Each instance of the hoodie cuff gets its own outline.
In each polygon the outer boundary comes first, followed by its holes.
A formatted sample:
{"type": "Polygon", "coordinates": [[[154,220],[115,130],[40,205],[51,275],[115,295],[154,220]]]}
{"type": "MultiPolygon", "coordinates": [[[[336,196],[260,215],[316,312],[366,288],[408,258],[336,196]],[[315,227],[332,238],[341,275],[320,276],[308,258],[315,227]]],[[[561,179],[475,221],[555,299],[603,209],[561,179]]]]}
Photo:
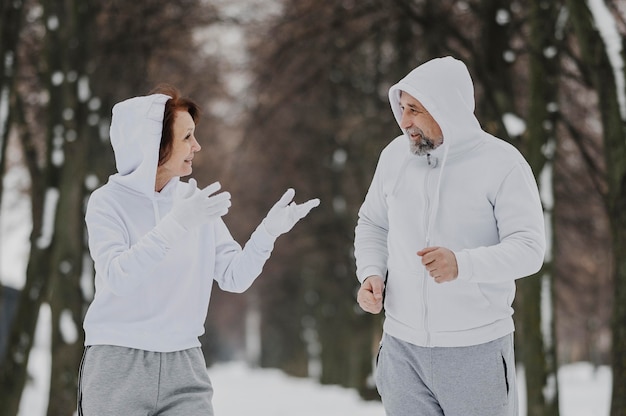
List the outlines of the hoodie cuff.
{"type": "Polygon", "coordinates": [[[272,251],[277,238],[268,232],[265,226],[262,222],[251,235],[250,240],[260,249],[264,251],[272,251]]]}
{"type": "Polygon", "coordinates": [[[457,279],[465,281],[471,281],[473,277],[473,267],[472,263],[471,258],[468,252],[464,250],[459,252],[453,252],[456,258],[458,270],[458,274],[457,279]]]}
{"type": "Polygon", "coordinates": [[[385,273],[382,272],[378,267],[374,266],[367,266],[369,267],[365,267],[362,271],[360,271],[358,276],[357,277],[360,283],[363,283],[368,277],[376,275],[381,277],[385,280],[385,273]]]}
{"type": "Polygon", "coordinates": [[[169,248],[176,241],[181,238],[185,235],[187,231],[183,226],[178,223],[172,215],[167,215],[159,222],[155,229],[156,233],[157,233],[169,248]]]}

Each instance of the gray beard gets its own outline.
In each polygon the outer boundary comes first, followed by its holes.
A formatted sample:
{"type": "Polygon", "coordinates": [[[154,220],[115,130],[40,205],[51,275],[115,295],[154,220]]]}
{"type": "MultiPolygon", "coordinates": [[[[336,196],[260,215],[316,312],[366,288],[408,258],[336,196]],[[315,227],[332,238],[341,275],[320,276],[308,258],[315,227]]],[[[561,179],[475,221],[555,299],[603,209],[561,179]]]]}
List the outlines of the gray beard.
{"type": "Polygon", "coordinates": [[[407,135],[409,135],[409,144],[411,153],[418,156],[424,156],[430,154],[436,147],[434,140],[428,137],[418,128],[407,129],[407,135]],[[415,134],[415,133],[420,134],[421,138],[418,143],[414,141],[410,138],[410,134],[415,134]]]}

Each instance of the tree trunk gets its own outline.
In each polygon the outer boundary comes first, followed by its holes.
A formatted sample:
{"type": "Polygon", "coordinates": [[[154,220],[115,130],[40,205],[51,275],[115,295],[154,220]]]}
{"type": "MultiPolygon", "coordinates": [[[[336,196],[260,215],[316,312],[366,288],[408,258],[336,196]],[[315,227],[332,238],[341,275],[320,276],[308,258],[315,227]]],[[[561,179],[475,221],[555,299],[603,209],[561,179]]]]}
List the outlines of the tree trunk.
{"type": "Polygon", "coordinates": [[[611,221],[613,252],[615,267],[615,294],[613,320],[613,350],[612,354],[613,384],[611,407],[611,416],[623,415],[626,408],[626,327],[624,323],[626,319],[626,177],[622,174],[621,186],[615,200],[612,204],[611,215],[611,221]]]}
{"type": "Polygon", "coordinates": [[[90,2],[81,1],[49,0],[44,3],[46,21],[55,16],[60,20],[58,29],[48,34],[48,79],[53,79],[53,74],[62,73],[65,77],[62,83],[50,85],[49,134],[53,152],[62,152],[62,162],[56,161],[55,168],[59,170],[54,185],[60,191],[54,226],[54,234],[50,265],[50,288],[49,297],[52,321],[51,355],[52,361],[48,416],[71,415],[76,408],[76,399],[78,368],[83,347],[83,332],[81,328],[84,302],[80,284],[83,267],[83,257],[87,255],[84,240],[84,213],[83,208],[86,191],[84,186],[88,162],[88,143],[97,141],[97,132],[88,126],[87,96],[79,97],[81,88],[77,83],[82,82],[82,88],[89,84],[90,75],[88,71],[93,43],[94,12],[90,2]]]}
{"type": "MultiPolygon", "coordinates": [[[[6,153],[12,122],[12,107],[11,102],[14,89],[14,80],[17,67],[17,50],[22,19],[23,2],[15,2],[3,1],[0,8],[0,207],[2,204],[3,190],[4,190],[2,178],[4,174],[6,166],[6,153]]],[[[0,281],[0,315],[3,308],[3,287],[0,281]]],[[[0,352],[0,368],[4,358],[0,352]]],[[[1,315],[0,321],[5,321],[1,315]]],[[[1,347],[0,351],[4,351],[1,347]]]]}
{"type": "MultiPolygon", "coordinates": [[[[14,79],[16,71],[17,55],[17,49],[19,41],[19,34],[22,22],[22,12],[24,7],[22,1],[3,1],[0,7],[0,178],[3,176],[6,162],[6,152],[11,124],[11,99],[14,89],[14,79]]],[[[3,181],[0,179],[0,204],[1,204],[3,192],[3,181]]]]}
{"type": "MultiPolygon", "coordinates": [[[[611,411],[611,416],[623,415],[626,405],[626,328],[624,324],[626,320],[626,124],[619,105],[616,77],[604,43],[596,27],[593,16],[586,3],[573,0],[568,0],[571,19],[580,49],[582,61],[589,70],[588,74],[593,87],[597,92],[603,130],[604,152],[606,164],[606,181],[609,189],[604,196],[612,232],[612,250],[615,267],[614,272],[614,306],[612,328],[613,335],[612,350],[612,367],[613,371],[611,411]]],[[[625,68],[621,68],[622,76],[626,76],[625,68]]],[[[625,95],[626,91],[618,91],[625,95]]],[[[624,55],[622,48],[622,60],[624,55]]]]}
{"type": "MultiPolygon", "coordinates": [[[[555,416],[559,415],[555,323],[555,298],[553,289],[552,262],[552,247],[547,247],[548,253],[543,267],[537,274],[518,281],[521,301],[520,317],[523,345],[521,358],[525,368],[527,400],[527,415],[532,416],[555,416]]],[[[527,123],[528,128],[522,150],[534,172],[540,187],[551,191],[553,184],[540,182],[549,179],[552,175],[543,176],[539,175],[546,169],[552,171],[552,155],[544,149],[555,148],[555,136],[556,112],[550,110],[550,104],[558,102],[558,77],[559,71],[558,56],[544,53],[549,48],[556,50],[555,24],[559,6],[555,3],[548,3],[538,0],[532,0],[530,9],[529,72],[529,109],[527,123]]],[[[543,201],[546,214],[546,230],[553,236],[551,201],[543,201]]],[[[555,239],[548,238],[549,243],[555,239]]]]}
{"type": "Polygon", "coordinates": [[[33,231],[30,238],[31,248],[26,275],[26,281],[19,298],[17,310],[13,321],[5,355],[0,372],[0,416],[16,416],[18,411],[22,393],[27,379],[27,366],[33,344],[34,336],[40,308],[48,290],[48,270],[50,255],[49,246],[38,246],[37,242],[41,236],[43,217],[45,189],[33,180],[32,211],[33,231]]]}

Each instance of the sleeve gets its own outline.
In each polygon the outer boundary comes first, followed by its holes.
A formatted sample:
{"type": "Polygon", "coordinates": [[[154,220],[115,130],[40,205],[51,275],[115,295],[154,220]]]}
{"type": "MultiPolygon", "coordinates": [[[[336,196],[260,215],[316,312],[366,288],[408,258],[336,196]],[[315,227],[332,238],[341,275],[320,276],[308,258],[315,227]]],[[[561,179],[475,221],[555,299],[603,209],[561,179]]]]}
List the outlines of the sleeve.
{"type": "Polygon", "coordinates": [[[494,214],[497,224],[500,242],[493,246],[462,250],[455,253],[459,272],[458,279],[462,280],[481,283],[500,283],[531,275],[539,271],[543,263],[546,246],[543,211],[536,182],[528,164],[524,161],[515,165],[502,182],[495,199],[494,208],[494,214]]]}
{"type": "Polygon", "coordinates": [[[374,275],[385,276],[387,272],[388,249],[387,244],[388,226],[387,205],[383,189],[382,166],[382,157],[376,169],[373,179],[364,201],[359,211],[357,224],[355,230],[354,250],[355,255],[358,281],[362,282],[368,277],[374,275]]]}
{"type": "Polygon", "coordinates": [[[122,218],[115,215],[116,209],[102,199],[92,195],[87,207],[85,220],[87,225],[89,250],[94,260],[96,272],[113,293],[119,296],[124,296],[132,293],[149,280],[150,273],[171,248],[174,243],[185,235],[186,231],[169,215],[165,216],[153,229],[131,246],[128,231],[122,218]]]}
{"type": "Polygon", "coordinates": [[[276,238],[270,235],[261,223],[252,234],[250,238],[243,248],[233,239],[225,223],[220,218],[215,225],[216,250],[215,271],[214,278],[221,289],[230,292],[241,293],[248,289],[260,274],[273,249],[276,238]]]}

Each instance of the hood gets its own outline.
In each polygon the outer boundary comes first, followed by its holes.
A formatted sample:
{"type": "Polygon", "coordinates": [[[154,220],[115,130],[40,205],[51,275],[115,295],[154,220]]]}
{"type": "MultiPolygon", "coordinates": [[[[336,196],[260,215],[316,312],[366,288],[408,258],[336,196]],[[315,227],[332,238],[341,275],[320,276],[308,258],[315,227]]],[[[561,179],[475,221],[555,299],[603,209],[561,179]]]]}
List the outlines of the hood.
{"type": "Polygon", "coordinates": [[[118,173],[110,177],[111,181],[120,183],[151,198],[155,192],[155,185],[165,106],[170,97],[162,94],[154,94],[146,96],[134,97],[118,103],[113,107],[110,131],[110,139],[115,155],[116,166],[118,173]]]}
{"type": "Polygon", "coordinates": [[[445,151],[450,156],[463,150],[462,148],[473,147],[482,135],[482,130],[479,123],[474,114],[475,104],[473,83],[468,70],[464,63],[454,58],[448,56],[431,60],[419,66],[396,84],[389,89],[389,99],[392,111],[399,126],[402,114],[400,107],[400,94],[403,90],[418,100],[429,112],[441,128],[445,143],[432,153],[442,153],[444,147],[449,147],[445,151]]]}

